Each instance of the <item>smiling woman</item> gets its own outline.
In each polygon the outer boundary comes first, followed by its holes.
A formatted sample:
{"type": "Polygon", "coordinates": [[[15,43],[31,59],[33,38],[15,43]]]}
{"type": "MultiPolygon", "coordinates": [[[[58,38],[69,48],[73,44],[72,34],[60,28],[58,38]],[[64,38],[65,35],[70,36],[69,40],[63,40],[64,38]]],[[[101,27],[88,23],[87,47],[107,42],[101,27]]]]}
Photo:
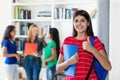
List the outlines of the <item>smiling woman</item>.
{"type": "Polygon", "coordinates": [[[99,61],[103,68],[107,70],[107,71],[111,70],[111,65],[107,57],[104,46],[103,47],[102,43],[98,37],[96,39],[95,37],[94,43],[94,47],[91,45],[90,40],[91,37],[94,36],[94,33],[93,33],[91,20],[89,14],[84,10],[79,10],[74,14],[73,21],[73,36],[68,37],[64,40],[63,45],[64,46],[66,44],[73,44],[78,46],[78,50],[77,54],[76,54],[72,57],[69,59],[65,61],[64,60],[64,50],[63,46],[60,50],[60,55],[58,61],[57,67],[57,71],[62,71],[69,67],[70,65],[75,64],[76,64],[76,70],[74,78],[73,76],[66,75],[66,80],[91,80],[95,79],[93,80],[98,80],[98,77],[96,73],[95,74],[95,69],[96,68],[92,67],[92,70],[90,74],[88,74],[92,64],[94,60],[94,57],[99,61]]]}
{"type": "Polygon", "coordinates": [[[5,80],[18,80],[19,79],[18,74],[17,65],[17,61],[21,60],[20,59],[20,56],[16,53],[17,49],[17,47],[14,41],[13,42],[14,37],[16,34],[15,26],[11,25],[9,25],[6,29],[4,34],[3,39],[1,46],[2,46],[3,50],[2,49],[3,57],[7,58],[5,60],[5,68],[4,66],[5,70],[5,76],[6,74],[5,80]]]}

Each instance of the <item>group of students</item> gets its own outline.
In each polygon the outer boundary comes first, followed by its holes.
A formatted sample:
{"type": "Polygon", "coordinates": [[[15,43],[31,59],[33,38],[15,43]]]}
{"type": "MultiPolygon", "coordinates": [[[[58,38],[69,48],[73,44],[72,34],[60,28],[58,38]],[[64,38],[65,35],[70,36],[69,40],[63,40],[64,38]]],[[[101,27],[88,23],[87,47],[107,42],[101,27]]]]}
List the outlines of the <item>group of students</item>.
{"type": "MultiPolygon", "coordinates": [[[[74,77],[66,75],[66,80],[85,80],[88,73],[91,65],[94,60],[94,57],[98,60],[105,70],[106,69],[107,71],[111,70],[111,65],[109,60],[106,54],[104,46],[103,47],[102,43],[98,37],[95,38],[94,43],[95,46],[93,47],[90,42],[90,38],[95,35],[94,34],[92,29],[92,25],[90,17],[88,13],[84,10],[79,10],[74,13],[73,22],[73,35],[69,37],[65,38],[65,39],[61,48],[60,50],[60,43],[58,30],[55,28],[50,28],[48,36],[49,41],[45,41],[44,38],[45,35],[43,35],[43,40],[39,39],[38,31],[38,27],[34,24],[31,25],[28,32],[28,36],[24,41],[23,47],[23,51],[24,51],[25,43],[36,43],[38,44],[38,48],[36,52],[31,55],[29,55],[25,56],[25,69],[27,77],[27,80],[39,80],[39,76],[42,64],[47,67],[46,74],[47,80],[54,80],[54,78],[56,71],[59,72],[63,71],[68,67],[73,64],[76,64],[76,70],[75,75],[74,77]],[[65,44],[73,44],[78,45],[78,52],[69,59],[70,60],[64,61],[64,52],[63,45],[65,44]],[[41,60],[42,50],[43,48],[43,52],[44,58],[43,63],[41,60]]],[[[3,51],[3,56],[6,57],[5,64],[5,75],[7,79],[5,80],[18,80],[17,61],[21,60],[20,59],[20,55],[16,53],[17,49],[17,47],[15,44],[14,40],[13,40],[16,33],[15,28],[15,26],[11,25],[6,28],[2,43],[3,51]]],[[[98,80],[98,78],[95,72],[94,66],[89,76],[89,80],[98,80]]]]}

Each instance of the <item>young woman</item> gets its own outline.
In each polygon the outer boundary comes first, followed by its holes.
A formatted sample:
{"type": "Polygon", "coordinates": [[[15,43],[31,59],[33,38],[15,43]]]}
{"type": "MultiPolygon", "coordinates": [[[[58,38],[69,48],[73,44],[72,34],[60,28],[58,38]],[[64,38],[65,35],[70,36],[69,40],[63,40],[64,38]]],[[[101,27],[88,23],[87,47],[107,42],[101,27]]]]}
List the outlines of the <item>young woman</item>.
{"type": "Polygon", "coordinates": [[[59,35],[58,30],[55,28],[50,28],[49,35],[48,33],[49,42],[48,40],[47,45],[44,49],[44,62],[43,62],[46,67],[47,65],[47,69],[46,74],[47,80],[54,80],[54,77],[56,72],[56,68],[57,58],[59,55],[58,56],[60,47],[59,35]]]}
{"type": "MultiPolygon", "coordinates": [[[[92,28],[92,25],[91,20],[89,15],[86,11],[82,10],[77,11],[74,15],[73,20],[73,36],[69,37],[67,37],[64,41],[63,45],[66,44],[73,44],[78,45],[78,53],[71,57],[69,60],[65,61],[64,62],[64,57],[63,48],[60,49],[60,55],[58,61],[57,68],[56,66],[57,71],[62,71],[64,70],[69,66],[73,64],[76,64],[76,68],[75,77],[68,76],[67,74],[66,79],[67,80],[85,80],[94,58],[92,57],[94,56],[107,71],[111,70],[111,66],[110,62],[107,57],[104,46],[102,44],[99,38],[95,38],[94,42],[95,46],[93,47],[90,43],[89,38],[90,40],[91,36],[94,36],[92,28]]],[[[92,71],[89,76],[89,80],[98,80],[97,75],[96,75],[94,67],[93,66],[92,71]]]]}
{"type": "Polygon", "coordinates": [[[41,59],[41,52],[43,45],[43,44],[40,40],[39,42],[38,35],[38,29],[37,25],[33,24],[32,24],[29,29],[28,34],[27,40],[26,38],[23,45],[25,50],[25,44],[28,43],[37,43],[38,45],[37,51],[33,53],[30,55],[26,55],[25,58],[25,69],[27,77],[27,80],[39,80],[39,75],[41,68],[41,62],[42,64],[41,59]]]}
{"type": "Polygon", "coordinates": [[[17,48],[14,41],[13,40],[13,39],[16,34],[15,26],[11,25],[9,25],[6,29],[4,34],[2,44],[3,52],[2,52],[4,57],[6,57],[5,62],[5,75],[4,73],[5,77],[5,80],[19,80],[17,66],[17,60],[20,60],[20,56],[16,53],[17,49],[17,48]]]}

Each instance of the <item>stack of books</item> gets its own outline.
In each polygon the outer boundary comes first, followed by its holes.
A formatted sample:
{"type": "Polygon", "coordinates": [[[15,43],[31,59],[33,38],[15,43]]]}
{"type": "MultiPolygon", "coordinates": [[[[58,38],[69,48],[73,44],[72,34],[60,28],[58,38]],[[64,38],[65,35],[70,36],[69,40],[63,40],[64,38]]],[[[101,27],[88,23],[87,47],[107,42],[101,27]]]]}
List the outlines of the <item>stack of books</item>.
{"type": "Polygon", "coordinates": [[[65,8],[55,8],[54,11],[54,15],[55,13],[54,18],[55,19],[69,19],[73,18],[74,13],[79,9],[75,8],[69,9],[65,8]]]}
{"type": "Polygon", "coordinates": [[[21,39],[16,38],[15,41],[17,47],[17,51],[23,51],[23,40],[21,39]]]}
{"type": "Polygon", "coordinates": [[[37,17],[38,20],[42,20],[45,21],[48,20],[46,21],[51,20],[51,11],[39,11],[37,17]]]}
{"type": "Polygon", "coordinates": [[[27,35],[28,30],[31,24],[34,24],[32,23],[25,23],[19,22],[15,22],[16,30],[16,35],[27,35]]]}

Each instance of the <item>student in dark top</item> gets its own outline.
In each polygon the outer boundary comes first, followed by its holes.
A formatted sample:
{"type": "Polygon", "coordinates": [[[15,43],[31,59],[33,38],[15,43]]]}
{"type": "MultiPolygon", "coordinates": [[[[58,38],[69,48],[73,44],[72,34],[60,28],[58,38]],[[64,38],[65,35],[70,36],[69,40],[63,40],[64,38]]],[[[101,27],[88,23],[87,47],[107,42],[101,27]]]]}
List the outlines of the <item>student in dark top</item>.
{"type": "Polygon", "coordinates": [[[41,68],[41,62],[42,64],[41,59],[41,55],[43,44],[38,38],[38,29],[37,25],[33,24],[32,24],[29,29],[28,34],[27,40],[26,38],[23,45],[24,46],[23,49],[24,52],[25,48],[25,44],[28,43],[37,43],[38,45],[37,51],[33,53],[31,54],[33,55],[26,55],[25,58],[25,69],[27,77],[27,80],[39,80],[39,76],[41,68]]]}
{"type": "Polygon", "coordinates": [[[9,25],[6,29],[4,34],[3,39],[1,46],[2,46],[3,50],[2,52],[4,57],[6,57],[5,60],[5,80],[18,80],[19,79],[18,75],[17,66],[17,60],[20,60],[20,56],[16,53],[17,49],[17,48],[14,41],[13,40],[13,39],[16,34],[15,26],[11,25],[9,25]]]}

